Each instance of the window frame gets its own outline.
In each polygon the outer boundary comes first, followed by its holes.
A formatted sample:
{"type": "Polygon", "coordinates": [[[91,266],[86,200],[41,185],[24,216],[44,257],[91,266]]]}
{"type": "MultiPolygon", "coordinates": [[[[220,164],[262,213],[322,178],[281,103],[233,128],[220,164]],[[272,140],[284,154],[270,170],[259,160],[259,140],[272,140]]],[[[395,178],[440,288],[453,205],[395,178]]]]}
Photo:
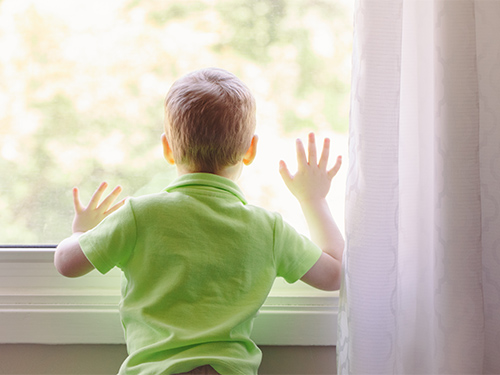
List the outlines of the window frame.
{"type": "MultiPolygon", "coordinates": [[[[53,265],[54,247],[50,245],[41,245],[36,247],[24,246],[0,247],[0,344],[125,344],[123,332],[119,317],[118,304],[120,297],[120,288],[121,271],[115,268],[106,275],[101,275],[95,270],[84,277],[71,279],[60,276],[53,265]]],[[[255,320],[252,337],[258,345],[297,346],[308,345],[331,346],[336,345],[338,305],[338,292],[326,292],[313,289],[300,282],[291,286],[278,279],[278,286],[274,287],[255,320]]]]}

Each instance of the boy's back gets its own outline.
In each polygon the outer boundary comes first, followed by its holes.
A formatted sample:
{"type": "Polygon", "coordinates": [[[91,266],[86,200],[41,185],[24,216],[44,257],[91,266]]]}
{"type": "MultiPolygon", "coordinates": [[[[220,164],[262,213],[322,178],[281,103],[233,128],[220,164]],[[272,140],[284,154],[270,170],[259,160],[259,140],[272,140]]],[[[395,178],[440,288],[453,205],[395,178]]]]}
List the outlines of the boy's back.
{"type": "Polygon", "coordinates": [[[99,271],[106,272],[117,264],[124,272],[123,297],[120,310],[130,355],[121,368],[126,374],[161,373],[180,373],[208,364],[222,374],[256,374],[261,358],[260,349],[249,339],[253,321],[266,298],[276,277],[281,276],[293,283],[304,275],[318,260],[321,250],[282,221],[280,216],[247,204],[237,185],[228,179],[210,174],[187,174],[179,178],[162,193],[129,200],[123,208],[103,221],[99,227],[80,237],[80,244],[85,254],[99,271]]]}
{"type": "Polygon", "coordinates": [[[327,170],[330,140],[326,139],[318,162],[314,135],[310,133],[307,156],[301,141],[297,142],[298,172],[292,176],[284,162],[280,162],[280,172],[286,185],[299,201],[315,244],[295,231],[277,215],[247,204],[236,183],[244,165],[251,164],[256,154],[258,138],[255,134],[255,100],[246,86],[235,75],[220,69],[204,69],[184,76],[173,84],[165,100],[164,132],[161,136],[165,160],[176,165],[180,177],[162,193],[113,204],[122,188],[117,188],[101,202],[107,184],[101,184],[86,207],[81,204],[77,188],[73,190],[75,211],[73,234],[58,245],[55,255],[55,264],[60,273],[69,277],[82,276],[96,268],[103,273],[118,265],[123,271],[122,300],[120,308],[129,354],[121,369],[124,374],[170,374],[182,372],[215,369],[221,374],[257,374],[261,353],[249,337],[253,319],[267,296],[277,275],[291,282],[301,279],[315,287],[328,290],[339,289],[343,239],[332,217],[325,198],[331,182],[341,165],[340,156],[333,169],[327,170]]]}

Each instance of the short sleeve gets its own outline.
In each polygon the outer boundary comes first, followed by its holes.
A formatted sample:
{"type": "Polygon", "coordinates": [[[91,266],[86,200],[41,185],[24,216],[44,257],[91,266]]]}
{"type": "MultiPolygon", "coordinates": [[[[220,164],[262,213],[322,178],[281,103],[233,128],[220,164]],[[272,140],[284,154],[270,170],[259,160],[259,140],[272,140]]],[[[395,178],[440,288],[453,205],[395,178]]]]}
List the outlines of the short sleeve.
{"type": "Polygon", "coordinates": [[[277,276],[283,277],[288,283],[294,283],[307,273],[318,260],[321,256],[322,250],[309,239],[305,236],[300,234],[290,225],[284,221],[280,215],[277,215],[275,223],[275,235],[274,252],[275,262],[277,269],[277,276]]]}
{"type": "Polygon", "coordinates": [[[136,226],[135,219],[131,204],[130,198],[124,206],[107,217],[96,227],[80,236],[79,241],[82,250],[87,258],[98,271],[104,274],[116,266],[120,267],[128,260],[135,246],[136,240],[136,226]]]}

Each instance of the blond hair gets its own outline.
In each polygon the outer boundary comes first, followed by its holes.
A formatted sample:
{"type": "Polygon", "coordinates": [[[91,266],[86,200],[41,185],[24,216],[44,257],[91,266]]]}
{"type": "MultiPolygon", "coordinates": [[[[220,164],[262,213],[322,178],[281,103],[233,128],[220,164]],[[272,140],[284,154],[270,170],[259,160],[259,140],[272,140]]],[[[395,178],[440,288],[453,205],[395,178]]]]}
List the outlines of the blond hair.
{"type": "Polygon", "coordinates": [[[193,72],[177,80],[170,89],[165,100],[165,132],[173,151],[173,155],[177,164],[185,166],[192,172],[198,172],[217,173],[226,167],[234,165],[239,162],[249,148],[256,124],[255,115],[255,100],[247,86],[231,73],[222,69],[208,68],[193,72]]]}

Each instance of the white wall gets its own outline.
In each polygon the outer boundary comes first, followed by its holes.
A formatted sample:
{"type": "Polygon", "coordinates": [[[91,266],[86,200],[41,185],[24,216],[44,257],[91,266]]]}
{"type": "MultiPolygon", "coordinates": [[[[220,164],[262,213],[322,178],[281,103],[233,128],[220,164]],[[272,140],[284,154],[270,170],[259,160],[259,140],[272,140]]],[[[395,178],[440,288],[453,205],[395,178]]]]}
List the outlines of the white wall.
{"type": "MultiPolygon", "coordinates": [[[[15,345],[0,345],[0,374],[7,375],[32,375],[51,374],[78,375],[115,374],[126,355],[125,345],[51,345],[17,344],[15,345]]],[[[263,375],[272,375],[276,374],[297,375],[335,374],[335,346],[312,346],[307,347],[299,346],[262,346],[263,360],[259,373],[263,375]]]]}

